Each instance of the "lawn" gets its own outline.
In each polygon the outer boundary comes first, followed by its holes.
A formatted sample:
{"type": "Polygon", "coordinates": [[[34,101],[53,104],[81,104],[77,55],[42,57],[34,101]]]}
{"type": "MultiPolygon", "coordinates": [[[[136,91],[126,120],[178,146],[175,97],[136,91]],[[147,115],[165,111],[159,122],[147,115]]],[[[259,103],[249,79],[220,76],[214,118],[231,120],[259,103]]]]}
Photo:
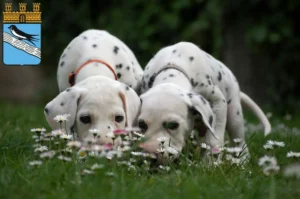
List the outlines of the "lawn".
{"type": "Polygon", "coordinates": [[[300,152],[300,119],[292,117],[289,121],[282,117],[274,116],[270,119],[274,130],[268,137],[264,137],[261,131],[255,131],[254,125],[247,125],[248,129],[247,134],[251,156],[250,162],[242,167],[225,163],[218,166],[208,166],[202,163],[196,157],[193,163],[182,161],[180,165],[171,165],[169,170],[146,171],[141,167],[136,166],[136,170],[131,169],[127,166],[119,165],[115,161],[95,160],[104,164],[104,168],[97,170],[93,175],[81,175],[83,169],[89,167],[91,162],[63,162],[56,158],[45,162],[39,167],[31,167],[28,162],[38,159],[33,147],[34,142],[32,138],[33,134],[30,130],[36,127],[44,127],[49,130],[48,126],[43,114],[43,106],[15,105],[2,102],[0,106],[1,113],[0,130],[0,199],[27,198],[136,198],[148,199],[179,198],[256,198],[300,198],[300,179],[293,177],[288,178],[283,175],[283,171],[286,166],[292,163],[300,162],[300,158],[286,158],[287,152],[291,151],[300,152]],[[280,170],[277,174],[266,176],[258,164],[258,159],[266,154],[276,156],[280,170]],[[286,146],[269,151],[262,147],[269,140],[283,141],[286,146]],[[108,172],[115,174],[111,177],[108,172]]]}

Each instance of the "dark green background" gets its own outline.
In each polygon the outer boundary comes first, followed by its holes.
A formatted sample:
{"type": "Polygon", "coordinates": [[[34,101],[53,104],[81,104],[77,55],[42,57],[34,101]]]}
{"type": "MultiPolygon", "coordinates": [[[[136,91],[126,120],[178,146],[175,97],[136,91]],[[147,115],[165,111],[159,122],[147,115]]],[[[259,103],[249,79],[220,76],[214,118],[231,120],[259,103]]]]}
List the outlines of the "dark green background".
{"type": "MultiPolygon", "coordinates": [[[[12,95],[1,95],[2,100],[9,100],[18,103],[45,103],[53,98],[58,92],[56,78],[56,71],[59,58],[63,50],[71,40],[83,31],[90,28],[105,29],[125,42],[134,52],[140,63],[144,67],[148,61],[160,48],[181,41],[191,41],[226,64],[234,73],[241,84],[241,88],[267,110],[282,113],[295,113],[300,104],[299,100],[300,92],[300,59],[299,54],[300,40],[299,36],[300,30],[297,23],[300,19],[299,11],[300,1],[296,0],[272,0],[268,1],[254,0],[232,0],[228,1],[218,0],[153,0],[149,1],[135,0],[119,1],[113,0],[108,1],[86,0],[41,0],[42,18],[42,65],[33,69],[17,68],[12,69],[7,67],[1,66],[0,70],[5,80],[0,76],[1,89],[11,90],[12,84],[21,89],[29,80],[21,74],[27,75],[26,70],[37,71],[38,75],[30,76],[31,84],[35,85],[34,91],[27,97],[20,97],[16,94],[12,95]],[[16,79],[22,79],[21,83],[15,84],[16,79]]],[[[27,3],[27,10],[32,11],[31,1],[22,1],[27,3]]],[[[18,1],[4,1],[8,2],[14,2],[14,10],[18,11],[18,1]]]]}

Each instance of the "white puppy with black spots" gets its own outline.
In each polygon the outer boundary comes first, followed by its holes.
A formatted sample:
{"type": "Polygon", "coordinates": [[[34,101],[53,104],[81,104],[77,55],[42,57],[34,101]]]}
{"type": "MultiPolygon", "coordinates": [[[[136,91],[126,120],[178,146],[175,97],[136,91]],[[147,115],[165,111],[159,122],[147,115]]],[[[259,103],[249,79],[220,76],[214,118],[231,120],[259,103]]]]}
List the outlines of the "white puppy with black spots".
{"type": "MultiPolygon", "coordinates": [[[[207,132],[204,139],[205,143],[216,149],[224,145],[224,140],[225,128],[227,129],[232,140],[237,138],[242,139],[238,146],[245,147],[244,122],[241,102],[249,107],[256,115],[264,125],[265,134],[270,133],[271,129],[270,123],[265,115],[255,102],[240,90],[239,85],[235,77],[232,73],[225,65],[208,54],[192,43],[186,42],[181,42],[174,45],[163,48],[150,60],[145,69],[143,79],[142,94],[140,97],[142,101],[141,110],[138,121],[139,126],[145,134],[148,141],[141,145],[146,150],[153,153],[157,152],[159,145],[157,138],[164,136],[171,140],[164,143],[166,148],[169,144],[180,152],[185,145],[186,140],[195,126],[203,134],[203,125],[207,128],[207,132]],[[197,114],[202,119],[202,123],[195,122],[197,114]]],[[[243,151],[248,155],[248,150],[246,147],[243,151]]]]}
{"type": "Polygon", "coordinates": [[[83,32],[78,36],[72,40],[62,53],[59,63],[57,73],[57,77],[60,94],[45,106],[45,114],[48,122],[53,129],[59,128],[59,125],[53,121],[54,116],[61,114],[71,114],[71,118],[68,124],[68,130],[73,130],[82,138],[87,137],[87,128],[99,128],[102,134],[101,139],[106,140],[103,135],[117,128],[122,128],[126,126],[120,124],[127,122],[130,127],[134,122],[134,118],[138,112],[132,111],[131,118],[125,118],[128,116],[119,110],[136,110],[141,102],[136,100],[138,95],[132,92],[140,93],[141,82],[143,71],[132,51],[120,40],[106,31],[92,29],[83,32]],[[126,99],[126,94],[131,93],[126,102],[129,107],[124,106],[120,101],[120,96],[126,99]],[[125,88],[130,91],[120,94],[121,91],[115,88],[125,88]],[[100,80],[96,78],[89,77],[107,77],[100,80]],[[83,115],[80,110],[85,110],[83,115]],[[124,117],[120,122],[120,116],[124,117]]]}
{"type": "MultiPolygon", "coordinates": [[[[112,132],[117,129],[131,128],[137,125],[137,117],[141,103],[139,97],[133,89],[122,83],[106,77],[100,76],[93,76],[87,78],[62,92],[54,99],[46,105],[46,117],[50,126],[54,129],[60,128],[60,124],[52,119],[59,114],[71,114],[66,124],[66,128],[69,133],[74,132],[77,134],[79,140],[83,141],[88,138],[93,138],[93,134],[89,132],[90,129],[94,129],[98,130],[97,140],[99,144],[113,143],[113,140],[107,134],[112,132]]],[[[62,127],[65,128],[64,124],[62,127]]]]}
{"type": "Polygon", "coordinates": [[[143,75],[143,71],[134,54],[120,39],[103,30],[96,30],[92,29],[83,32],[78,36],[72,40],[63,52],[60,58],[57,73],[58,84],[60,92],[64,91],[67,88],[83,80],[88,77],[99,75],[114,79],[124,83],[138,92],[141,84],[141,80],[143,75]]]}

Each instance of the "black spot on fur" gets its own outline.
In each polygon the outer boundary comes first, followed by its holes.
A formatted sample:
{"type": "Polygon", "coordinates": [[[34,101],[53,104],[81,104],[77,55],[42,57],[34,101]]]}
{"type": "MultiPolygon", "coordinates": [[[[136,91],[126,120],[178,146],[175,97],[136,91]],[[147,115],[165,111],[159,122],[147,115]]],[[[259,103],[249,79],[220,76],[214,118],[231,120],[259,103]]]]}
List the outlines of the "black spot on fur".
{"type": "Polygon", "coordinates": [[[181,57],[181,54],[179,54],[178,57],[181,57]]]}
{"type": "Polygon", "coordinates": [[[213,90],[212,93],[213,94],[216,92],[213,90]]]}
{"type": "Polygon", "coordinates": [[[201,101],[204,103],[202,104],[206,104],[206,100],[200,95],[199,94],[201,101]]]}
{"type": "Polygon", "coordinates": [[[108,130],[109,129],[112,127],[108,126],[108,130]]]}
{"type": "Polygon", "coordinates": [[[237,114],[238,115],[240,115],[240,111],[238,109],[237,114]]]}
{"type": "Polygon", "coordinates": [[[129,90],[129,88],[130,87],[126,86],[126,90],[129,90]]]}
{"type": "Polygon", "coordinates": [[[206,75],[206,78],[209,79],[211,77],[208,75],[206,75]]]}
{"type": "Polygon", "coordinates": [[[116,67],[116,69],[121,69],[123,65],[121,64],[117,64],[116,67]]]}
{"type": "Polygon", "coordinates": [[[223,102],[226,103],[226,101],[227,100],[223,99],[223,102]]]}
{"type": "Polygon", "coordinates": [[[125,68],[128,70],[130,70],[130,67],[128,66],[125,68]]]}
{"type": "Polygon", "coordinates": [[[166,77],[161,80],[166,80],[167,78],[166,77]]]}
{"type": "Polygon", "coordinates": [[[131,64],[134,65],[134,62],[132,60],[131,64]]]}
{"type": "Polygon", "coordinates": [[[68,48],[67,46],[67,50],[70,50],[71,49],[70,45],[68,48]]]}
{"type": "Polygon", "coordinates": [[[172,53],[176,53],[176,49],[175,48],[172,52],[172,53]]]}
{"type": "Polygon", "coordinates": [[[146,70],[150,69],[148,68],[150,67],[146,67],[146,70]]]}
{"type": "Polygon", "coordinates": [[[194,57],[192,56],[188,58],[190,59],[188,60],[193,61],[194,59],[194,57]]]}
{"type": "Polygon", "coordinates": [[[95,48],[97,47],[97,44],[93,44],[92,47],[95,48]]]}
{"type": "Polygon", "coordinates": [[[188,93],[188,97],[191,98],[192,98],[193,94],[192,93],[188,93]]]}
{"type": "Polygon", "coordinates": [[[63,106],[64,106],[64,102],[61,102],[60,105],[63,106]]]}
{"type": "Polygon", "coordinates": [[[87,37],[85,36],[82,37],[84,38],[82,39],[87,40],[87,37]]]}
{"type": "Polygon", "coordinates": [[[231,102],[231,99],[229,99],[227,103],[228,104],[232,103],[231,102]]]}
{"type": "Polygon", "coordinates": [[[148,88],[151,88],[152,87],[156,77],[156,73],[154,73],[150,78],[148,84],[148,88]]]}
{"type": "Polygon", "coordinates": [[[130,88],[132,88],[132,85],[129,85],[130,88]]]}
{"type": "Polygon", "coordinates": [[[117,77],[120,78],[121,78],[122,74],[121,73],[117,73],[117,77]]]}
{"type": "Polygon", "coordinates": [[[222,80],[222,76],[221,72],[218,72],[218,80],[221,81],[222,80]]]}
{"type": "Polygon", "coordinates": [[[211,108],[212,110],[213,108],[213,104],[209,102],[209,104],[211,108]]]}
{"type": "Polygon", "coordinates": [[[193,87],[196,87],[198,84],[198,82],[195,82],[193,78],[191,78],[191,83],[193,87]]]}
{"type": "Polygon", "coordinates": [[[225,89],[225,90],[227,94],[229,90],[227,86],[225,89]]]}
{"type": "Polygon", "coordinates": [[[210,114],[209,121],[210,126],[212,126],[213,120],[213,116],[211,115],[210,114]]]}
{"type": "Polygon", "coordinates": [[[208,84],[211,85],[212,85],[211,81],[209,80],[208,79],[208,84]]]}
{"type": "Polygon", "coordinates": [[[63,67],[65,63],[63,60],[60,65],[60,67],[63,67]]]}
{"type": "Polygon", "coordinates": [[[119,50],[119,47],[116,46],[115,45],[113,50],[115,54],[117,54],[119,50]]]}
{"type": "Polygon", "coordinates": [[[63,58],[67,55],[65,54],[64,54],[60,57],[63,58]]]}
{"type": "Polygon", "coordinates": [[[200,87],[203,87],[204,85],[204,83],[202,83],[201,82],[200,87]]]}
{"type": "Polygon", "coordinates": [[[174,77],[174,74],[169,74],[169,77],[174,77]]]}
{"type": "Polygon", "coordinates": [[[208,58],[210,58],[212,57],[208,54],[206,54],[208,58]]]}
{"type": "Polygon", "coordinates": [[[69,92],[71,89],[71,88],[69,88],[65,90],[67,91],[65,92],[69,92]]]}
{"type": "Polygon", "coordinates": [[[94,63],[95,67],[98,67],[98,63],[94,63]]]}

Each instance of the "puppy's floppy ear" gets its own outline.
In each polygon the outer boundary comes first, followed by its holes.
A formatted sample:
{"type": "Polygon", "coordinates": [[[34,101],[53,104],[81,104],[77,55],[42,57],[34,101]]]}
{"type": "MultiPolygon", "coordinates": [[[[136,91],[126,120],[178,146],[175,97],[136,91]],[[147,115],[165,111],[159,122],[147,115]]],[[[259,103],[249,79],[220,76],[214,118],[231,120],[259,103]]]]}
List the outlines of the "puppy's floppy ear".
{"type": "Polygon", "coordinates": [[[128,128],[135,127],[137,124],[137,118],[140,111],[140,108],[141,104],[140,99],[136,92],[132,89],[124,84],[121,84],[119,91],[119,95],[123,103],[123,107],[126,115],[126,127],[130,127],[128,128]]]}
{"type": "Polygon", "coordinates": [[[202,119],[203,123],[207,128],[213,135],[216,139],[220,139],[215,135],[214,127],[215,119],[215,115],[212,110],[210,104],[205,98],[198,94],[194,93],[187,93],[184,97],[185,102],[187,103],[190,109],[194,115],[200,115],[201,119],[202,119]]]}
{"type": "MultiPolygon", "coordinates": [[[[76,116],[78,103],[80,98],[85,91],[86,93],[86,90],[78,87],[71,87],[73,88],[69,88],[62,92],[46,105],[45,110],[44,112],[47,120],[51,128],[56,129],[60,128],[60,124],[52,119],[57,115],[66,114],[70,114],[70,118],[69,116],[67,123],[67,131],[70,131],[70,127],[71,129],[75,123],[76,116]]],[[[63,127],[64,129],[64,124],[63,127]]]]}

